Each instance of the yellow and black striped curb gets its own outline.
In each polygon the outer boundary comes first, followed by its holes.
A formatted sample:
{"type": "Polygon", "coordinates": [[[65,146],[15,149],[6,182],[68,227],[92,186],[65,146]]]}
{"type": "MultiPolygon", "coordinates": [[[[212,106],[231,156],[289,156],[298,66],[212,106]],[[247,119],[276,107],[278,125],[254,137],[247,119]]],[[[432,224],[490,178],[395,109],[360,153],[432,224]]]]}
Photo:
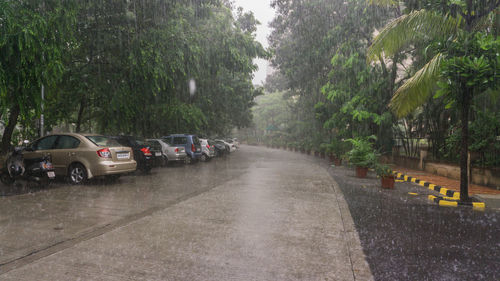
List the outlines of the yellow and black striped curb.
{"type": "Polygon", "coordinates": [[[485,204],[482,202],[463,202],[459,201],[460,199],[460,193],[428,182],[421,180],[417,179],[417,178],[405,175],[399,172],[394,172],[396,178],[404,181],[418,184],[421,186],[427,187],[431,190],[437,191],[444,196],[437,196],[429,195],[429,200],[433,201],[437,203],[441,206],[471,206],[475,208],[484,208],[485,204]]]}
{"type": "Polygon", "coordinates": [[[401,180],[418,184],[422,186],[427,187],[431,190],[437,191],[447,197],[454,198],[458,200],[460,197],[460,193],[431,183],[421,180],[418,179],[414,177],[408,176],[398,172],[395,172],[396,177],[401,180]]]}
{"type": "Polygon", "coordinates": [[[428,199],[440,205],[441,206],[448,206],[452,207],[463,206],[470,206],[474,208],[481,209],[485,208],[485,203],[481,202],[463,202],[456,199],[455,200],[444,197],[430,195],[429,194],[428,199]]]}

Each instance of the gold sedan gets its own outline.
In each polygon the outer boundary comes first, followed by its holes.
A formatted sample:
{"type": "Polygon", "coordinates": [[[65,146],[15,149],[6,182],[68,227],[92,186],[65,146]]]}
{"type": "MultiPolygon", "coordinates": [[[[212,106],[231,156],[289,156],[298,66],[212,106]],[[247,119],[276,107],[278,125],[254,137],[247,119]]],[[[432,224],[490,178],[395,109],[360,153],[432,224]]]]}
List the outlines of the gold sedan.
{"type": "Polygon", "coordinates": [[[116,178],[121,174],[135,171],[137,166],[133,153],[130,147],[122,146],[112,139],[101,135],[89,134],[65,133],[60,133],[46,136],[37,140],[30,144],[23,154],[26,159],[37,158],[43,155],[50,155],[55,170],[56,176],[66,176],[70,183],[75,184],[81,184],[89,179],[100,176],[106,176],[110,178],[116,178]]]}

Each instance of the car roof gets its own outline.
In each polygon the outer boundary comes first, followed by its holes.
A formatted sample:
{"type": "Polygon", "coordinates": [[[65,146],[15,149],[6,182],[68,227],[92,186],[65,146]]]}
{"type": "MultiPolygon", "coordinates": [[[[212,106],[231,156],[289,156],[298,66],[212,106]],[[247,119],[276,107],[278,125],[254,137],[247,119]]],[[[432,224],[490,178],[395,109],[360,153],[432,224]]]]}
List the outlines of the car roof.
{"type": "Polygon", "coordinates": [[[101,134],[89,133],[80,133],[62,132],[60,133],[53,133],[46,136],[55,136],[64,135],[76,137],[96,136],[105,136],[101,134]]]}

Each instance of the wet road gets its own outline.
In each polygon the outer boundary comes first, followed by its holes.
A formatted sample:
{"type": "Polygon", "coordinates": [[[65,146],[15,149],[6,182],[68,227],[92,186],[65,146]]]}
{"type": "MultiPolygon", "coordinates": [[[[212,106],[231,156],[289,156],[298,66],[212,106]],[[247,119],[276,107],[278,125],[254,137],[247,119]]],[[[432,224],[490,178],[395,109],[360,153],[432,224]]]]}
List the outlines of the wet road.
{"type": "Polygon", "coordinates": [[[363,254],[358,236],[343,196],[322,162],[310,156],[270,149],[245,146],[225,159],[216,159],[212,162],[154,170],[150,176],[122,177],[117,183],[105,185],[97,183],[81,186],[68,186],[60,183],[48,190],[27,194],[0,198],[0,280],[276,280],[370,280],[372,276],[363,254]]]}
{"type": "Polygon", "coordinates": [[[376,280],[487,280],[496,281],[500,280],[500,210],[485,209],[484,211],[476,211],[466,207],[441,207],[427,199],[428,194],[438,195],[437,193],[415,184],[407,183],[396,183],[396,190],[384,190],[379,187],[379,181],[372,173],[368,179],[355,179],[353,169],[342,167],[330,168],[330,173],[337,181],[348,204],[372,272],[376,280]],[[418,193],[417,197],[409,194],[409,192],[418,193]]]}

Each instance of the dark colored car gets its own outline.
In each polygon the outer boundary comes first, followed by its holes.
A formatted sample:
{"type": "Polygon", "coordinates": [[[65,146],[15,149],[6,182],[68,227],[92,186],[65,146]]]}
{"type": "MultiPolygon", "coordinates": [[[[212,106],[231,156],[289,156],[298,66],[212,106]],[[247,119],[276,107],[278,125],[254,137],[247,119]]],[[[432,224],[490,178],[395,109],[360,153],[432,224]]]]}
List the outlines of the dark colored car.
{"type": "Polygon", "coordinates": [[[156,140],[146,140],[146,142],[149,147],[152,154],[153,159],[153,163],[155,167],[164,166],[166,166],[166,159],[163,154],[161,144],[156,140]]]}
{"type": "Polygon", "coordinates": [[[167,143],[171,144],[175,146],[181,145],[184,146],[187,156],[186,161],[190,163],[194,161],[197,161],[201,159],[202,153],[201,144],[199,139],[196,135],[180,134],[175,134],[171,135],[162,137],[162,139],[165,139],[167,143]]]}
{"type": "Polygon", "coordinates": [[[110,138],[114,139],[120,144],[124,146],[131,147],[133,151],[135,161],[137,162],[137,169],[141,171],[146,173],[150,171],[155,165],[154,161],[155,161],[154,157],[150,149],[150,145],[144,140],[140,138],[132,136],[110,136],[110,138]]]}

